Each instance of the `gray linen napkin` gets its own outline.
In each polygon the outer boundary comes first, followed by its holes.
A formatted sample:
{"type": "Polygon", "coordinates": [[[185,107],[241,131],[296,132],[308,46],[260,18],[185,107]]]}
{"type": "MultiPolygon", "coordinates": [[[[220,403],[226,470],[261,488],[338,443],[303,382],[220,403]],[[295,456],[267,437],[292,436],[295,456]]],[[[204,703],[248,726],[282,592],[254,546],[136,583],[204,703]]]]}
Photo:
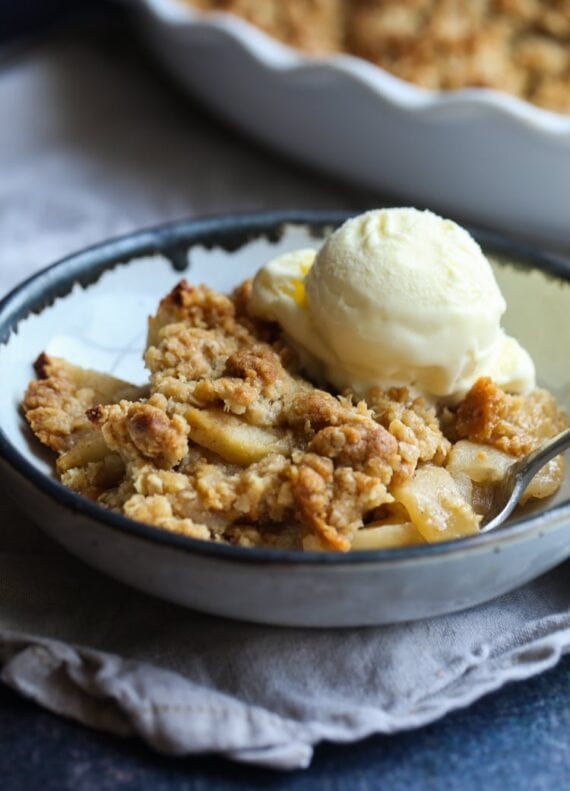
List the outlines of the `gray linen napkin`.
{"type": "MultiPolygon", "coordinates": [[[[470,702],[510,680],[526,678],[553,665],[570,645],[569,563],[516,592],[471,611],[418,623],[380,628],[317,631],[261,627],[204,616],[143,596],[88,569],[58,548],[0,494],[0,658],[3,681],[53,711],[119,735],[137,734],[158,751],[180,754],[214,751],[238,760],[285,769],[308,766],[314,744],[325,738],[346,743],[376,732],[387,733],[420,726],[470,702]]],[[[98,42],[65,39],[22,58],[0,73],[0,102],[6,122],[0,126],[0,293],[41,265],[87,243],[141,225],[198,212],[260,207],[365,204],[363,198],[262,156],[203,119],[152,75],[135,55],[110,41],[98,42]]]]}
{"type": "Polygon", "coordinates": [[[527,678],[553,665],[570,646],[569,563],[514,593],[467,612],[407,625],[341,630],[280,629],[233,622],[188,611],[141,595],[84,567],[46,539],[5,500],[0,507],[0,661],[5,662],[1,677],[6,683],[55,712],[120,735],[138,735],[159,751],[177,754],[215,751],[237,760],[284,769],[308,766],[314,744],[324,739],[347,743],[374,733],[388,733],[420,726],[470,702],[512,680],[527,678]]]}

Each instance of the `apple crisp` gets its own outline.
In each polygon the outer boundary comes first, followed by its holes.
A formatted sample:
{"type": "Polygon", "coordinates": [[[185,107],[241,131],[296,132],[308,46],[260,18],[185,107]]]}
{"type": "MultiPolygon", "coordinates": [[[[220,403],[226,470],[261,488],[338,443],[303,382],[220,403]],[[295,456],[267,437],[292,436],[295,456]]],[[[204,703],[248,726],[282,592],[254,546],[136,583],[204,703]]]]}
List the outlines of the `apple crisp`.
{"type": "Polygon", "coordinates": [[[204,10],[230,11],[244,18],[276,38],[302,50],[313,53],[348,52],[373,62],[404,80],[432,89],[455,89],[472,86],[492,88],[508,92],[547,109],[563,113],[570,113],[570,0],[405,0],[290,0],[286,3],[275,0],[267,0],[262,3],[251,0],[184,0],[189,4],[204,10]]]}
{"type": "MultiPolygon", "coordinates": [[[[150,377],[148,387],[138,388],[106,374],[84,369],[43,353],[36,363],[37,378],[29,384],[23,403],[24,414],[37,439],[57,453],[56,469],[61,482],[72,490],[134,520],[194,538],[236,545],[341,551],[418,544],[474,534],[491,503],[493,487],[513,461],[565,427],[568,419],[548,392],[538,389],[526,396],[507,395],[489,379],[479,379],[456,407],[435,407],[402,388],[385,391],[373,389],[358,402],[349,391],[339,394],[319,388],[302,376],[298,359],[276,324],[253,319],[247,314],[251,282],[246,282],[229,297],[182,281],[161,303],[149,323],[145,361],[150,377]]],[[[557,490],[565,472],[560,457],[545,467],[527,490],[526,497],[547,497],[557,490]]]]}

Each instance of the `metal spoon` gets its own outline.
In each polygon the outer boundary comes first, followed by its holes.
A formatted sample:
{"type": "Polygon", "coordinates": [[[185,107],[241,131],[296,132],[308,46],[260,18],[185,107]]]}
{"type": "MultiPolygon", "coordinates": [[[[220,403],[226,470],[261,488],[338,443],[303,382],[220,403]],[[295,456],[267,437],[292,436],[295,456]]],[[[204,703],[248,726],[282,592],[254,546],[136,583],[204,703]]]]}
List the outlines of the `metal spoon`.
{"type": "Polygon", "coordinates": [[[510,466],[504,478],[496,487],[491,510],[480,528],[480,532],[487,532],[494,529],[505,521],[512,513],[528,485],[537,472],[549,461],[570,447],[570,427],[549,440],[536,450],[510,466]]]}

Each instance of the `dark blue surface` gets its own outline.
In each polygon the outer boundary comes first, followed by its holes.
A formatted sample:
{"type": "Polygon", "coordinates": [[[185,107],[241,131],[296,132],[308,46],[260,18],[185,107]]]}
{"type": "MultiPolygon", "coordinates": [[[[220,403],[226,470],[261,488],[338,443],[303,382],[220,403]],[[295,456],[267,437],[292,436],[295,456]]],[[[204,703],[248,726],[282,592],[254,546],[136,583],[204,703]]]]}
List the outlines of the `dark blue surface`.
{"type": "Polygon", "coordinates": [[[14,41],[21,37],[39,33],[73,17],[88,10],[104,4],[104,0],[0,0],[0,44],[14,41]]]}
{"type": "Polygon", "coordinates": [[[414,791],[421,789],[508,791],[515,789],[567,789],[570,779],[570,656],[552,670],[536,678],[511,685],[465,709],[420,730],[389,737],[375,737],[353,745],[323,745],[318,748],[312,766],[308,770],[291,773],[279,773],[232,764],[218,757],[175,759],[155,755],[137,741],[114,739],[45,713],[0,685],[0,776],[4,790],[15,791],[40,788],[44,791],[106,791],[110,789],[150,789],[154,791],[250,788],[323,789],[388,789],[392,791],[414,791]]]}

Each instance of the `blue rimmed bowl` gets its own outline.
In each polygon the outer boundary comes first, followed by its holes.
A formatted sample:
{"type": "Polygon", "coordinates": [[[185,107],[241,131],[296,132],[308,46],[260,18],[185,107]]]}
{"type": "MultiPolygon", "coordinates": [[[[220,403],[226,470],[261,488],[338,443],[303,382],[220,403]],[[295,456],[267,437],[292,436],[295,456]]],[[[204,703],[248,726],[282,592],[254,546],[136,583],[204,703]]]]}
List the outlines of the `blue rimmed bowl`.
{"type": "MultiPolygon", "coordinates": [[[[141,383],[146,379],[141,359],[147,319],[159,300],[182,276],[226,291],[253,272],[270,257],[297,247],[318,246],[323,236],[347,217],[346,213],[292,211],[223,216],[175,223],[108,241],[66,258],[23,283],[0,303],[0,483],[38,525],[67,549],[88,564],[140,590],[204,612],[268,624],[320,627],[368,625],[417,619],[471,607],[521,585],[567,559],[570,554],[570,486],[567,481],[554,500],[539,505],[494,533],[433,545],[394,550],[328,554],[240,548],[197,541],[127,519],[73,493],[58,483],[53,474],[53,463],[29,433],[19,411],[19,403],[33,371],[32,362],[42,350],[141,383]]],[[[498,237],[472,231],[491,259],[508,307],[504,326],[532,352],[541,381],[568,407],[570,376],[566,350],[570,332],[570,266],[498,237]]]]}

